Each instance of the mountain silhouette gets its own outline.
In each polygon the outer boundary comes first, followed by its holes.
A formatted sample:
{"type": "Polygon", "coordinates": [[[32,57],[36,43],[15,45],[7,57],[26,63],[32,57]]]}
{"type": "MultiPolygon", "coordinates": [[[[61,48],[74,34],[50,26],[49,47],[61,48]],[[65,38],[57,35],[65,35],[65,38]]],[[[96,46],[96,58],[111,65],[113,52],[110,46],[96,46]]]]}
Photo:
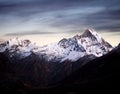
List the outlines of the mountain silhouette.
{"type": "Polygon", "coordinates": [[[19,93],[23,94],[36,93],[59,93],[84,93],[94,92],[97,90],[101,92],[104,92],[104,90],[110,91],[116,89],[113,89],[113,86],[117,88],[118,87],[114,84],[118,82],[119,82],[119,73],[120,65],[119,67],[120,59],[120,45],[119,45],[114,48],[94,31],[95,30],[88,29],[81,35],[77,35],[71,38],[66,39],[66,38],[63,39],[58,42],[51,44],[45,46],[39,47],[35,45],[28,40],[21,40],[17,38],[9,40],[1,44],[0,45],[0,88],[1,92],[10,93],[19,93]]]}

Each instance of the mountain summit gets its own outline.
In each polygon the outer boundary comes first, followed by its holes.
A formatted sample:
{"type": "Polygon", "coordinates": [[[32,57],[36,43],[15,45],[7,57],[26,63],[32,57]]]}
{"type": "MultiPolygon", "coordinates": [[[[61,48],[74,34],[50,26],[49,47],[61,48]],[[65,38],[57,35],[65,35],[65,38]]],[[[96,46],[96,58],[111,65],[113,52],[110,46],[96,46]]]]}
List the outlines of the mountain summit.
{"type": "MultiPolygon", "coordinates": [[[[88,64],[89,66],[88,62],[94,60],[92,59],[97,59],[97,57],[103,57],[112,52],[113,47],[101,37],[95,31],[91,29],[87,29],[83,34],[74,36],[70,38],[64,38],[59,41],[58,42],[43,46],[37,46],[29,40],[25,40],[17,38],[11,39],[1,44],[0,45],[0,69],[4,79],[5,76],[7,80],[9,78],[16,79],[24,83],[25,85],[35,87],[46,87],[57,84],[58,83],[76,71],[88,64]]],[[[95,68],[97,63],[98,66],[98,62],[96,63],[91,64],[95,67],[87,67],[84,69],[88,70],[86,77],[93,76],[93,74],[89,75],[90,71],[87,69],[92,69],[93,73],[99,73],[99,71],[95,68]],[[93,68],[94,69],[96,70],[94,72],[93,68]]],[[[102,64],[102,67],[104,62],[101,62],[99,67],[101,72],[101,66],[102,64]]],[[[79,77],[83,77],[85,73],[83,71],[79,77]]],[[[102,70],[102,72],[100,74],[104,72],[102,70]]],[[[10,79],[10,83],[11,83],[11,79],[10,79]]]]}
{"type": "Polygon", "coordinates": [[[107,42],[98,34],[97,35],[97,31],[96,33],[95,31],[91,29],[87,29],[83,34],[79,36],[77,35],[76,37],[78,41],[78,44],[83,46],[85,49],[87,53],[88,54],[92,54],[98,57],[103,55],[107,53],[112,50],[112,46],[107,42]]]}
{"type": "Polygon", "coordinates": [[[81,35],[77,35],[71,38],[65,39],[67,38],[64,38],[58,42],[50,44],[45,46],[39,47],[35,45],[29,40],[21,40],[17,38],[13,39],[11,39],[1,44],[0,45],[0,53],[5,53],[8,58],[12,60],[20,60],[29,56],[33,54],[41,58],[43,58],[47,61],[57,61],[62,62],[66,60],[75,61],[85,56],[90,55],[95,55],[93,56],[98,57],[102,56],[107,53],[111,51],[113,47],[100,36],[97,32],[92,29],[88,29],[81,35]]]}

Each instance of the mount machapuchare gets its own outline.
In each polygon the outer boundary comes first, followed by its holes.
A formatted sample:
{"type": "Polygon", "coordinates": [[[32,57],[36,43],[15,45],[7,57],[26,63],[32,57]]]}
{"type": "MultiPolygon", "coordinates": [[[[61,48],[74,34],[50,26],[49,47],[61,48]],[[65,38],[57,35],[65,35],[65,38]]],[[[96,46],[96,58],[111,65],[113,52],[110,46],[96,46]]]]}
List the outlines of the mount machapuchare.
{"type": "Polygon", "coordinates": [[[115,71],[111,72],[109,68],[112,68],[112,64],[114,65],[116,64],[120,61],[118,57],[120,57],[120,47],[118,46],[114,48],[92,29],[88,29],[81,35],[77,35],[71,38],[64,38],[61,40],[55,43],[50,43],[52,44],[42,46],[38,46],[34,43],[33,43],[29,40],[23,40],[19,38],[17,38],[11,39],[0,44],[0,78],[0,82],[1,84],[0,89],[5,90],[9,88],[9,89],[14,91],[24,87],[31,88],[36,88],[43,91],[49,90],[48,89],[52,91],[57,90],[68,88],[76,88],[76,83],[75,85],[76,82],[78,86],[77,88],[80,86],[79,90],[83,89],[84,85],[84,82],[86,82],[85,85],[89,87],[88,82],[92,84],[92,82],[95,82],[99,80],[104,82],[105,81],[100,79],[102,78],[103,79],[109,75],[103,75],[106,73],[105,68],[108,69],[110,75],[115,71]],[[117,57],[111,58],[114,53],[117,57]],[[111,61],[108,60],[109,56],[111,59],[111,61]],[[115,60],[114,64],[112,60],[115,60]],[[7,86],[8,88],[4,88],[7,86]],[[71,87],[68,86],[70,85],[71,87]]]}
{"type": "Polygon", "coordinates": [[[34,44],[36,43],[31,43],[31,41],[29,40],[22,40],[17,38],[13,39],[11,39],[5,42],[0,45],[0,53],[4,53],[7,58],[12,62],[16,62],[16,61],[24,59],[30,56],[37,56],[41,59],[45,60],[47,62],[62,62],[66,60],[72,61],[76,61],[81,58],[85,56],[92,55],[96,57],[98,57],[102,56],[111,51],[113,47],[96,33],[94,30],[87,29],[81,36],[77,35],[73,37],[68,39],[64,38],[58,42],[43,46],[39,47],[34,44]]]}

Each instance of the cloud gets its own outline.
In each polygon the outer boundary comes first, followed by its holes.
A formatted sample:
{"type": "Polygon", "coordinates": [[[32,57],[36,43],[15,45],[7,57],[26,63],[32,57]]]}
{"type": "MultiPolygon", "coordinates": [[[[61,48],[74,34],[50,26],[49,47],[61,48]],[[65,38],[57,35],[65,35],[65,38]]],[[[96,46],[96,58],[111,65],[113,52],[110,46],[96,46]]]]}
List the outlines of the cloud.
{"type": "Polygon", "coordinates": [[[99,30],[107,30],[116,31],[120,30],[120,7],[119,5],[120,1],[118,0],[111,1],[109,0],[10,0],[12,1],[6,0],[0,0],[0,25],[1,31],[6,31],[5,33],[8,32],[8,35],[14,35],[39,34],[41,33],[37,31],[39,31],[46,32],[41,34],[45,34],[49,33],[49,30],[51,30],[50,33],[54,27],[55,29],[56,27],[56,33],[60,33],[58,31],[62,29],[66,32],[67,31],[68,33],[68,29],[71,32],[75,31],[82,30],[86,27],[93,27],[99,30]],[[22,28],[23,32],[25,29],[25,32],[24,33],[20,33],[21,29],[22,28]],[[34,33],[30,31],[34,29],[34,33]],[[15,31],[16,29],[16,33],[15,31]]]}
{"type": "Polygon", "coordinates": [[[27,32],[29,31],[24,31],[26,32],[16,33],[7,33],[3,35],[6,36],[19,36],[32,35],[45,34],[55,34],[55,32],[44,32],[32,31],[27,32]]]}
{"type": "Polygon", "coordinates": [[[19,13],[17,14],[25,13],[24,16],[25,14],[28,15],[31,11],[32,13],[30,15],[34,12],[45,12],[50,11],[63,10],[67,8],[70,8],[79,6],[83,7],[81,6],[87,6],[93,1],[95,0],[88,1],[90,0],[18,0],[14,1],[16,0],[11,0],[11,2],[8,1],[10,0],[0,0],[3,2],[0,2],[0,14],[7,14],[12,13],[14,14],[19,13]]]}
{"type": "Polygon", "coordinates": [[[120,29],[120,9],[109,9],[111,10],[107,9],[103,9],[105,10],[96,13],[90,14],[85,17],[86,21],[86,22],[88,25],[92,25],[98,29],[104,30],[115,31],[119,31],[120,29]]]}

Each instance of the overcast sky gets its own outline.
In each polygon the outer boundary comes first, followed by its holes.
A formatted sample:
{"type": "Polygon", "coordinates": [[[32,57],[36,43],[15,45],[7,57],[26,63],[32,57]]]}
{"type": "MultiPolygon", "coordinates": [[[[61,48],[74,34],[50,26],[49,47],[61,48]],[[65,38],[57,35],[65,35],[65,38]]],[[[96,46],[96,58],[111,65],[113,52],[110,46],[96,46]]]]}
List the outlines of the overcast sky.
{"type": "MultiPolygon", "coordinates": [[[[0,34],[1,38],[3,38],[7,36],[25,36],[30,37],[35,40],[40,40],[45,39],[50,37],[51,43],[53,39],[55,42],[56,40],[62,38],[60,37],[65,37],[74,36],[74,34],[80,33],[80,34],[87,28],[91,28],[95,29],[98,33],[102,33],[102,34],[108,41],[112,41],[112,44],[116,44],[120,42],[120,0],[0,0],[0,34]]],[[[47,43],[47,39],[46,41],[42,44],[47,43]]]]}

